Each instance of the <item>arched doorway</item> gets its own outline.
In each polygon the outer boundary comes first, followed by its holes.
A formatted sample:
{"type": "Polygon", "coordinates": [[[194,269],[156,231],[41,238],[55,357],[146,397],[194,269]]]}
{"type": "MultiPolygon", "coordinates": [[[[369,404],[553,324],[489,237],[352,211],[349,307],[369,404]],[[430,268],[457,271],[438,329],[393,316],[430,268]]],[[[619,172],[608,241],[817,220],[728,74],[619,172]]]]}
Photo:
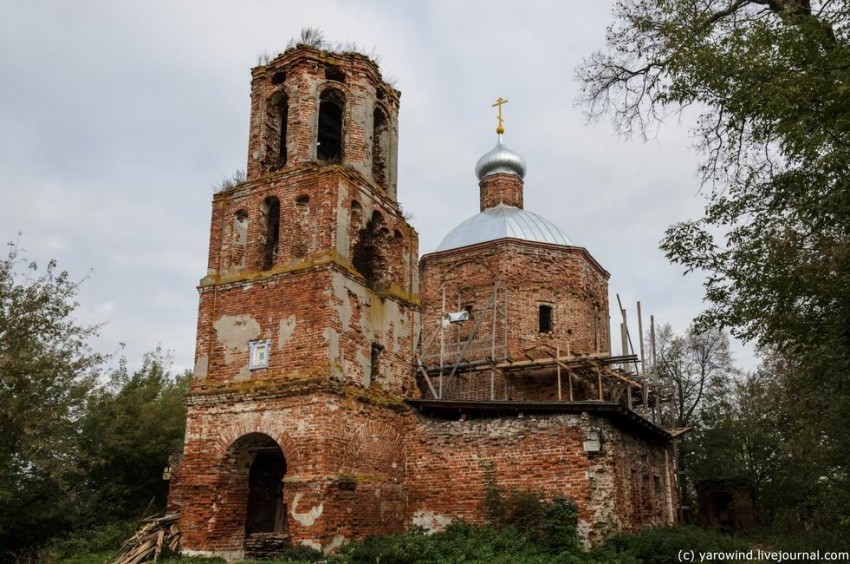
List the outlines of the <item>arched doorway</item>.
{"type": "Polygon", "coordinates": [[[261,433],[251,433],[241,437],[232,444],[229,450],[230,469],[227,488],[230,499],[236,503],[234,518],[244,524],[244,534],[247,542],[251,536],[261,533],[283,533],[286,528],[286,510],[283,500],[283,478],[287,469],[285,457],[278,443],[268,435],[261,433]],[[244,511],[242,520],[237,516],[244,511]]]}
{"type": "Polygon", "coordinates": [[[261,532],[279,532],[285,529],[285,510],[283,506],[282,485],[282,479],[286,471],[286,463],[280,447],[276,443],[272,446],[262,447],[256,453],[250,468],[248,479],[249,493],[246,514],[246,535],[261,532]]]}

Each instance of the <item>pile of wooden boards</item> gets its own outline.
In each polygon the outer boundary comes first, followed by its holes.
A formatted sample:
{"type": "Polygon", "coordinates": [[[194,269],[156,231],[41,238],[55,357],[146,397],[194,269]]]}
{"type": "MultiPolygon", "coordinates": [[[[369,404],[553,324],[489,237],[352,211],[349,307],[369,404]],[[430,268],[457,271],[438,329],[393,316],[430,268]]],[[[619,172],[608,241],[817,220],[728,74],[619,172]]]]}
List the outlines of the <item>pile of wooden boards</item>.
{"type": "Polygon", "coordinates": [[[177,524],[179,514],[171,514],[163,517],[145,519],[133,537],[126,541],[122,547],[120,556],[116,559],[114,564],[135,564],[151,560],[157,560],[166,554],[175,552],[179,549],[180,535],[177,524]]]}

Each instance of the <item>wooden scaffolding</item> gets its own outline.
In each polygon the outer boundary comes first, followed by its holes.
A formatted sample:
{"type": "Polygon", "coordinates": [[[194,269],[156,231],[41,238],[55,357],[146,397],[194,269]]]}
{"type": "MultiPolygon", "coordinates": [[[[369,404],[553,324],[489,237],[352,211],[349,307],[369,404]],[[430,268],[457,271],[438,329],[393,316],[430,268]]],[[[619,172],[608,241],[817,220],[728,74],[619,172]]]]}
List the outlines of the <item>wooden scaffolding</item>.
{"type": "MultiPolygon", "coordinates": [[[[671,405],[670,391],[659,386],[653,377],[654,347],[650,345],[650,368],[647,369],[642,336],[640,342],[640,357],[632,351],[625,310],[619,305],[622,314],[621,335],[623,350],[632,354],[613,355],[603,352],[580,354],[572,351],[570,341],[538,343],[522,350],[521,358],[515,351],[513,359],[509,354],[509,291],[497,279],[484,307],[476,312],[464,308],[460,296],[447,296],[444,288],[439,289],[442,302],[439,318],[423,328],[415,369],[425,399],[433,401],[455,401],[465,399],[500,402],[526,399],[511,396],[507,382],[527,378],[551,383],[553,398],[560,402],[615,402],[657,423],[662,421],[665,409],[671,405]],[[447,303],[458,308],[449,311],[447,303]]],[[[643,334],[638,302],[639,332],[643,334]]]]}

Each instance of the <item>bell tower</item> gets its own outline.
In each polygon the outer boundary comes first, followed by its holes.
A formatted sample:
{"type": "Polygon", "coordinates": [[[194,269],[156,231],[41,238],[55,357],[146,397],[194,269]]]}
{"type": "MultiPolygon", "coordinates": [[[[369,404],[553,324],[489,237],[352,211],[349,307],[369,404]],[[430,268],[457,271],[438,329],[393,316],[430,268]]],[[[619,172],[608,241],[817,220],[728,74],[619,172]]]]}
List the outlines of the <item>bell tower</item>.
{"type": "Polygon", "coordinates": [[[410,370],[418,324],[417,233],[405,220],[397,202],[397,130],[400,93],[384,81],[376,64],[363,54],[329,52],[300,44],[252,71],[251,114],[246,182],[214,194],[207,275],[201,280],[195,371],[191,384],[184,454],[172,483],[170,505],[179,510],[183,548],[189,553],[264,557],[286,542],[329,549],[349,537],[402,529],[404,521],[403,451],[400,433],[403,401],[416,388],[410,370]]]}

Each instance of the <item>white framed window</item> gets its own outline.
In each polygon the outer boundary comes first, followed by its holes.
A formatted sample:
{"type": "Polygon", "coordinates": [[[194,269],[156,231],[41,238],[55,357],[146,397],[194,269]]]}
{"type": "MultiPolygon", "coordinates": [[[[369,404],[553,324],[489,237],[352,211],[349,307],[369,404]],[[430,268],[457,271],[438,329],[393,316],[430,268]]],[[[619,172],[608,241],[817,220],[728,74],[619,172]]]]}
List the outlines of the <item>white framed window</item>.
{"type": "Polygon", "coordinates": [[[259,369],[268,367],[269,356],[271,345],[271,340],[264,340],[262,341],[250,341],[249,344],[250,348],[249,363],[249,369],[259,369]]]}

